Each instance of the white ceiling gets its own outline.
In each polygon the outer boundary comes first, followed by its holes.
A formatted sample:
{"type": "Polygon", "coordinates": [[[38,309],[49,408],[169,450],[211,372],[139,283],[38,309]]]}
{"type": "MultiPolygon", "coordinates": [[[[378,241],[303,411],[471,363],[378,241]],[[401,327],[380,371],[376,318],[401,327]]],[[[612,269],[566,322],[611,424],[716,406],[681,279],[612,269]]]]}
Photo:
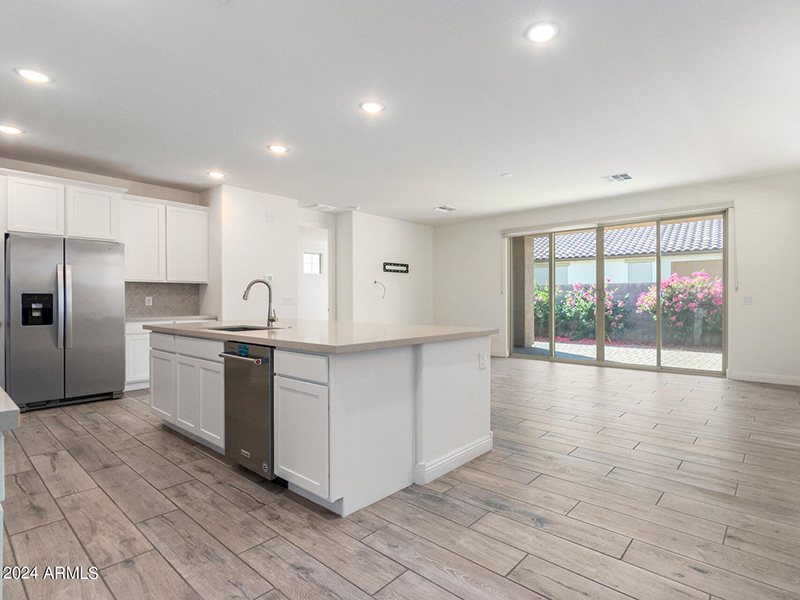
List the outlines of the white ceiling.
{"type": "Polygon", "coordinates": [[[302,207],[316,203],[361,206],[366,212],[430,223],[701,181],[794,169],[800,165],[800,8],[799,0],[525,0],[235,0],[230,6],[219,0],[0,0],[0,123],[14,123],[28,132],[16,139],[0,136],[0,156],[195,190],[212,187],[207,170],[223,170],[228,184],[298,198],[302,207]],[[535,48],[522,37],[527,25],[544,20],[557,22],[561,33],[550,45],[535,48]],[[33,87],[12,73],[14,67],[28,67],[54,76],[53,85],[33,87]],[[366,117],[356,105],[366,98],[380,99],[388,108],[378,117],[366,117]],[[272,156],[264,146],[277,140],[291,147],[287,156],[272,156]],[[600,177],[629,171],[633,181],[609,184],[600,177]],[[430,210],[443,203],[461,210],[445,215],[430,210]]]}

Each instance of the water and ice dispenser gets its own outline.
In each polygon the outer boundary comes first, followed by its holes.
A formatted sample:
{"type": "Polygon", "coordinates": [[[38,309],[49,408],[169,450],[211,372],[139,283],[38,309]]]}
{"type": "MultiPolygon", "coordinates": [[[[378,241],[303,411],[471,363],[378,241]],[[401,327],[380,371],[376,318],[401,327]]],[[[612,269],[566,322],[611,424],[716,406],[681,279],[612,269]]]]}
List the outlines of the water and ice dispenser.
{"type": "Polygon", "coordinates": [[[21,293],[22,313],[22,326],[53,325],[53,294],[29,294],[21,293]]]}

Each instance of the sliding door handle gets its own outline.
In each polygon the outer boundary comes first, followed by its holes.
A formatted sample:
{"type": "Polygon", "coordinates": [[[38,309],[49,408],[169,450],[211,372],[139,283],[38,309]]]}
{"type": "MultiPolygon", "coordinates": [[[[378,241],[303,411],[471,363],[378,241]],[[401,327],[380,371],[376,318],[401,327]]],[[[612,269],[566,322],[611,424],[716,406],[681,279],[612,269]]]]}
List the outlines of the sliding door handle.
{"type": "Polygon", "coordinates": [[[65,287],[65,317],[64,338],[65,348],[72,348],[73,342],[73,314],[72,301],[73,297],[72,288],[72,265],[66,264],[64,269],[65,287]]]}
{"type": "Polygon", "coordinates": [[[57,264],[57,296],[56,300],[57,304],[57,348],[61,350],[64,346],[64,318],[65,314],[64,299],[64,268],[63,264],[57,264]]]}

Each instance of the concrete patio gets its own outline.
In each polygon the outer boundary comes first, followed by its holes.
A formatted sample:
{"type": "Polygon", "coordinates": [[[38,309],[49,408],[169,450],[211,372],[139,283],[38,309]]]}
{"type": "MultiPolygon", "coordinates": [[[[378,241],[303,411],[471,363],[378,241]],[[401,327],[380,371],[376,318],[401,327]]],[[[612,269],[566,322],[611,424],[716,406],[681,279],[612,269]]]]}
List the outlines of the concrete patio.
{"type": "MultiPolygon", "coordinates": [[[[677,368],[714,371],[718,372],[722,371],[722,352],[708,352],[680,349],[664,349],[662,351],[662,366],[677,368]]],[[[607,345],[605,349],[606,361],[626,364],[652,366],[656,366],[656,351],[655,347],[633,346],[621,346],[607,345]]],[[[560,358],[568,358],[594,360],[596,356],[596,349],[595,345],[565,342],[555,342],[555,357],[560,358]]],[[[544,356],[548,355],[549,346],[547,342],[538,341],[531,347],[514,347],[514,353],[544,356]]]]}

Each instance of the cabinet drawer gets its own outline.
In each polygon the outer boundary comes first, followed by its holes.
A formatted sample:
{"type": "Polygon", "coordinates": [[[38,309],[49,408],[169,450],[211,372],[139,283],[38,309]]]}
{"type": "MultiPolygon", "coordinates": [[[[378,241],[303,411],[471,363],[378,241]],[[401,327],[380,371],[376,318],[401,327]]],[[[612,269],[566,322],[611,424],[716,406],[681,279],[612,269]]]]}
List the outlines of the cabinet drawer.
{"type": "Polygon", "coordinates": [[[220,341],[183,337],[176,337],[175,350],[178,354],[199,358],[219,363],[223,361],[218,355],[224,351],[224,342],[220,341]]]}
{"type": "Polygon", "coordinates": [[[288,377],[310,381],[324,384],[328,384],[328,357],[323,355],[319,355],[304,353],[276,350],[274,355],[275,365],[274,370],[276,375],[282,375],[288,377]]]}
{"type": "Polygon", "coordinates": [[[158,333],[150,333],[150,346],[152,349],[175,353],[175,337],[176,336],[158,333]]]}

